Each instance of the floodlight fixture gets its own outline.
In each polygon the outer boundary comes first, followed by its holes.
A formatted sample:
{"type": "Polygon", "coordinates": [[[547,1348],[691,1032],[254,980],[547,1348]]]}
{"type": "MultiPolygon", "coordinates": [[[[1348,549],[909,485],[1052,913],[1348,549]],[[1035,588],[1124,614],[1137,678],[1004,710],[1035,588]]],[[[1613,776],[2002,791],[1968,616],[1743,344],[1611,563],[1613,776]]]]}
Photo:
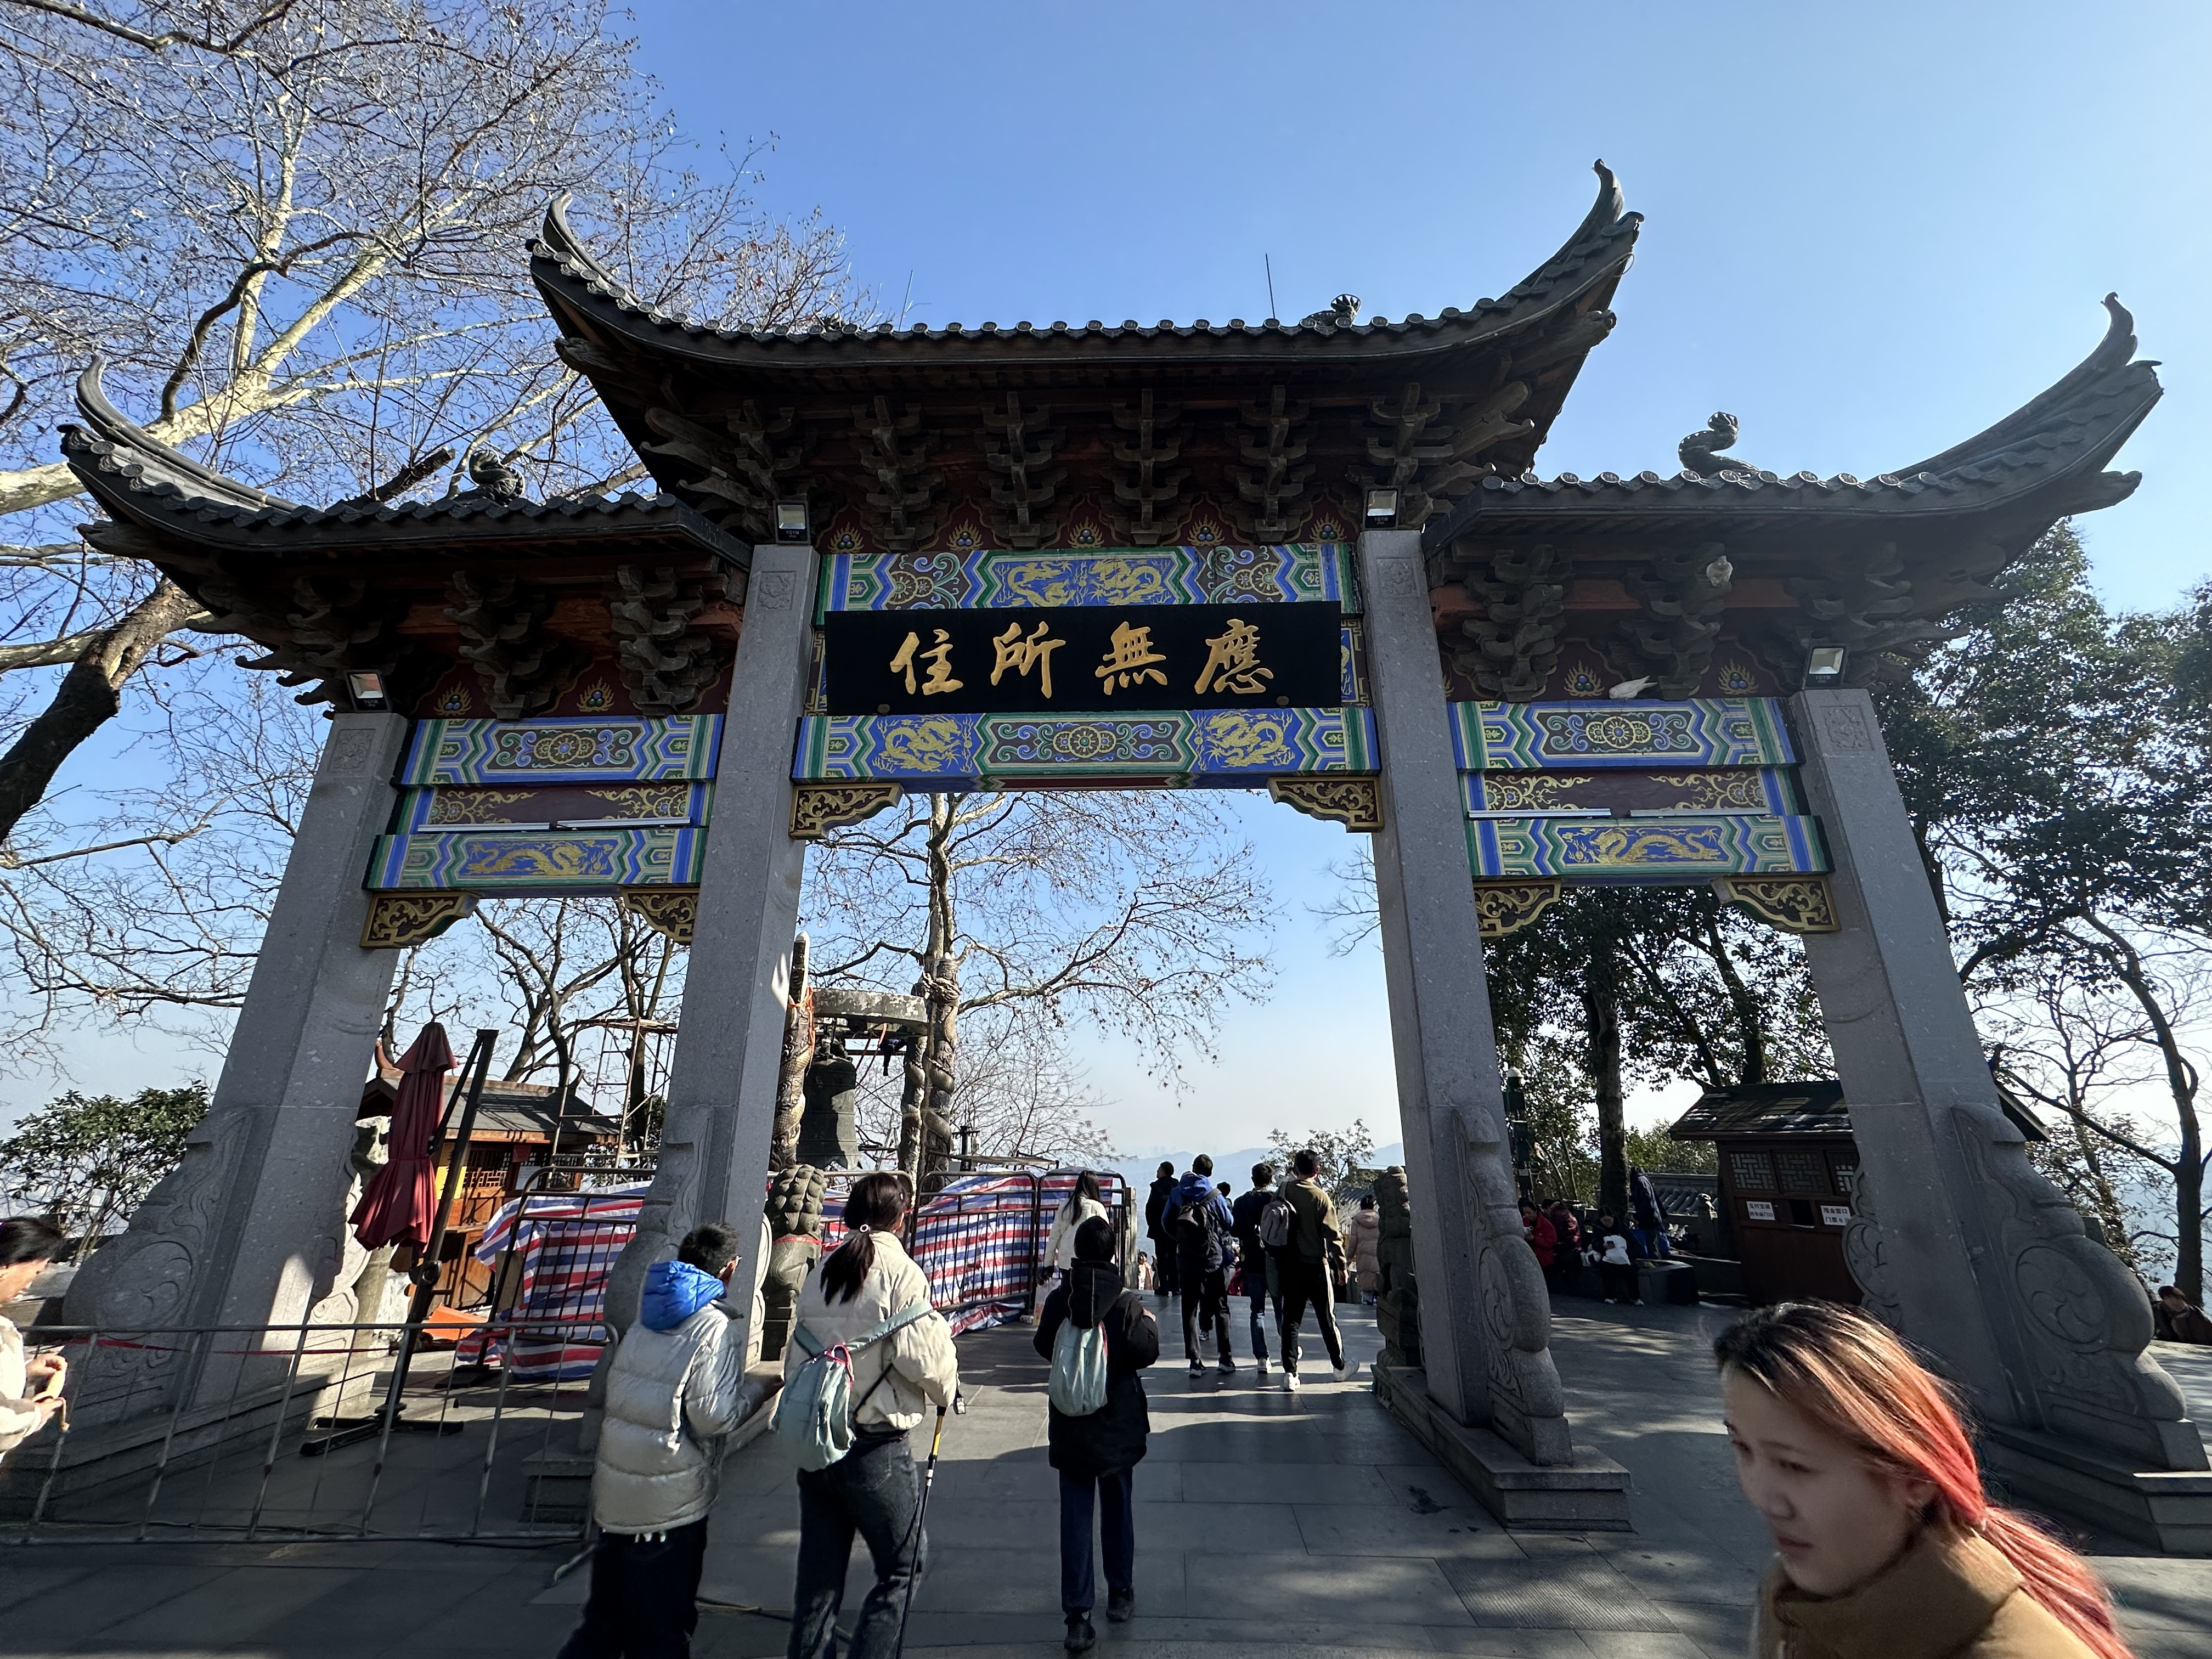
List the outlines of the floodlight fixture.
{"type": "Polygon", "coordinates": [[[381,674],[376,671],[349,672],[346,677],[348,688],[354,707],[358,710],[385,710],[391,707],[381,674]]]}
{"type": "Polygon", "coordinates": [[[1846,661],[1846,647],[1832,645],[1816,645],[1808,648],[1804,671],[1804,681],[1809,686],[1828,686],[1840,683],[1846,661]]]}
{"type": "Polygon", "coordinates": [[[809,511],[805,500],[777,500],[773,507],[775,536],[778,542],[804,544],[811,539],[809,511]]]}
{"type": "Polygon", "coordinates": [[[1366,492],[1364,509],[1364,526],[1369,530],[1387,530],[1396,528],[1399,509],[1399,491],[1395,488],[1371,488],[1366,492]]]}

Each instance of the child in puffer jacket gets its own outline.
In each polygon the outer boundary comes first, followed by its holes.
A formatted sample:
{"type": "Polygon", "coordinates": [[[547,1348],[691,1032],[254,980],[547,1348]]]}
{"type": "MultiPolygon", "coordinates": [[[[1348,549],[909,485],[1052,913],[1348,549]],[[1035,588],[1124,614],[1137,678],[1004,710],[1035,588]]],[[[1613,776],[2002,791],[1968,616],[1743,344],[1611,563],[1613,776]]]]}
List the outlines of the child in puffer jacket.
{"type": "Polygon", "coordinates": [[[600,1529],[583,1621],[561,1650],[560,1659],[621,1659],[622,1655],[684,1656],[697,1621],[696,1598],[702,1565],[708,1518],[718,1492],[722,1438],[748,1415],[761,1391],[745,1383],[742,1328],[720,1306],[737,1264],[738,1233],[726,1223],[703,1223],[684,1237],[676,1260],[648,1267],[637,1322],[623,1335],[607,1373],[605,1408],[592,1483],[592,1515],[600,1529]]]}

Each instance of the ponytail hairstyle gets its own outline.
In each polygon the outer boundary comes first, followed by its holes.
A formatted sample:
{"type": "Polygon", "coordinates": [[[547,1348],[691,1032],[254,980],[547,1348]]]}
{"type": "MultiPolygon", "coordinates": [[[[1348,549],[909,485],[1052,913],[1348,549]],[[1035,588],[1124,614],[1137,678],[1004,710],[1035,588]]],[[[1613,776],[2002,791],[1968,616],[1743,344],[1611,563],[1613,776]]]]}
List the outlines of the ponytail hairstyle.
{"type": "Polygon", "coordinates": [[[1964,1423],[1946,1385],[1923,1367],[1895,1334],[1858,1311],[1826,1303],[1784,1303],[1756,1310],[1721,1335],[1713,1346],[1718,1368],[1736,1370],[1829,1433],[1853,1445],[1881,1473],[1926,1482],[1935,1489],[1922,1522],[1979,1537],[1996,1549],[2020,1574],[2028,1594],[2100,1659],[2132,1659],[2116,1626],[2109,1594],[2082,1559],[2015,1511],[1990,1503],[1964,1423]]]}
{"type": "Polygon", "coordinates": [[[905,1178],[893,1171],[876,1171],[860,1177],[852,1186],[843,1213],[849,1237],[822,1265],[822,1285],[826,1302],[848,1303],[855,1297],[874,1263],[874,1237],[877,1233],[896,1234],[908,1208],[905,1178]]]}

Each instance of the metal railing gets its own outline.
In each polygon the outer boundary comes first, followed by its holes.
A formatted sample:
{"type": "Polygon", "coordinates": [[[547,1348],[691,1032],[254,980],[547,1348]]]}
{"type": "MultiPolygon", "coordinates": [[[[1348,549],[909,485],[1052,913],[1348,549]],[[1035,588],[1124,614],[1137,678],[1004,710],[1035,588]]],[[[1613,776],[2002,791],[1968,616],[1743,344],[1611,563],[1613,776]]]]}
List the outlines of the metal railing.
{"type": "MultiPolygon", "coordinates": [[[[148,1541],[384,1540],[560,1541],[581,1536],[591,1458],[574,1449],[587,1386],[582,1381],[521,1382],[512,1369],[454,1368],[452,1352],[417,1348],[396,1413],[387,1408],[408,1324],[168,1327],[130,1330],[47,1326],[26,1332],[27,1346],[66,1358],[65,1412],[0,1463],[0,1537],[27,1543],[68,1539],[148,1541]]],[[[611,1339],[600,1321],[511,1318],[491,1322],[507,1337],[601,1347],[611,1339]]]]}

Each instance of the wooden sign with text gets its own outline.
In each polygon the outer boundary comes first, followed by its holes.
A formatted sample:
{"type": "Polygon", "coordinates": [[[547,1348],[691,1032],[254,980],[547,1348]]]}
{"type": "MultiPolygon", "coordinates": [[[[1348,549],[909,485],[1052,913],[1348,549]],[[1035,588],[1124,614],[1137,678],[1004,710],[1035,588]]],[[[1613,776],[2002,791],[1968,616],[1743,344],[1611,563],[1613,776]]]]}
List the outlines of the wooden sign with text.
{"type": "Polygon", "coordinates": [[[1217,605],[1132,605],[830,612],[823,620],[826,711],[833,715],[950,713],[1092,712],[1254,708],[1334,708],[1343,703],[1341,607],[1334,602],[1217,605]]]}

